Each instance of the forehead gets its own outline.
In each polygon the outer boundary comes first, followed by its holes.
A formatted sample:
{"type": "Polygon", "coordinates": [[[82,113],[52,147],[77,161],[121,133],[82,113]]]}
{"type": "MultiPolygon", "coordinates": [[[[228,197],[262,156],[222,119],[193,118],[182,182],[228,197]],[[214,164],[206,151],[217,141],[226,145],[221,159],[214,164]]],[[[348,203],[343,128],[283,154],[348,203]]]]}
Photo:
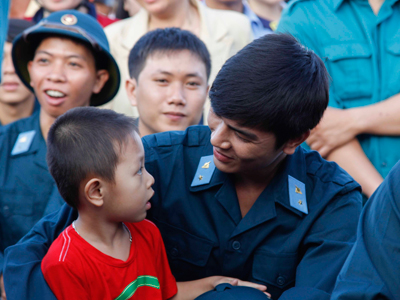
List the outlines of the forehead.
{"type": "Polygon", "coordinates": [[[53,54],[69,56],[75,54],[81,56],[86,59],[89,59],[94,61],[94,57],[91,50],[83,43],[77,42],[76,40],[65,37],[52,36],[42,39],[35,51],[35,56],[39,51],[44,51],[50,54],[53,54]]]}
{"type": "Polygon", "coordinates": [[[146,60],[142,72],[151,72],[166,71],[173,74],[182,73],[198,73],[198,75],[206,77],[206,68],[205,64],[198,55],[188,50],[180,50],[176,51],[157,51],[149,55],[146,60]]]}
{"type": "Polygon", "coordinates": [[[123,160],[136,161],[140,160],[143,158],[144,154],[144,148],[140,137],[138,133],[134,130],[133,130],[131,134],[129,134],[123,142],[119,146],[120,150],[120,154],[119,154],[123,160]]]}

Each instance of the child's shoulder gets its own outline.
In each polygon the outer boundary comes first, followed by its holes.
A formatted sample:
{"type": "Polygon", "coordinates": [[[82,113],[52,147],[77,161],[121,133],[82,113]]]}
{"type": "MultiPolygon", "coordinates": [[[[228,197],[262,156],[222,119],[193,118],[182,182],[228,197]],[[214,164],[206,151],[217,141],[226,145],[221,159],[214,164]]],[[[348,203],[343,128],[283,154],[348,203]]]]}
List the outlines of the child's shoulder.
{"type": "Polygon", "coordinates": [[[75,232],[71,224],[70,226],[65,229],[54,241],[50,247],[42,262],[42,271],[46,273],[46,270],[51,269],[58,266],[63,265],[72,260],[73,261],[76,254],[72,246],[75,241],[75,235],[74,237],[75,232]]]}

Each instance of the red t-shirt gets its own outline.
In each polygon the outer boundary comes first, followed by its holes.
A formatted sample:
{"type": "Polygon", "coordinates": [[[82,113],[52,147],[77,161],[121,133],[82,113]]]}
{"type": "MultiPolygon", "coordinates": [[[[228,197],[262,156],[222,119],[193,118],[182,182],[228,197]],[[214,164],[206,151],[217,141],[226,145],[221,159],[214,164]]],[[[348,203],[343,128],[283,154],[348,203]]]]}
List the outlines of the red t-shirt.
{"type": "Polygon", "coordinates": [[[129,258],[125,262],[102,253],[87,242],[73,229],[72,225],[66,228],[52,244],[41,265],[42,271],[46,280],[57,299],[116,299],[120,300],[131,299],[169,299],[177,293],[177,287],[175,279],[170,270],[163,242],[158,228],[151,221],[145,220],[137,223],[126,223],[132,235],[132,241],[129,258]]]}

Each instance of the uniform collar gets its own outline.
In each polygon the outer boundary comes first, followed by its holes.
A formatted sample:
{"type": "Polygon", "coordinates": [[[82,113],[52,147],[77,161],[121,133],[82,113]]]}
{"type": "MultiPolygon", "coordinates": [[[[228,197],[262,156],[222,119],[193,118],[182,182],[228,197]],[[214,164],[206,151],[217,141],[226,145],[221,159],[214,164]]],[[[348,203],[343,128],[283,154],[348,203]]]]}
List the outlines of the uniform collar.
{"type": "Polygon", "coordinates": [[[332,1],[333,9],[336,11],[341,5],[345,0],[330,0],[332,1]]]}
{"type": "MultiPolygon", "coordinates": [[[[259,221],[263,219],[267,220],[275,216],[275,205],[268,199],[274,199],[274,201],[302,218],[304,214],[290,205],[288,179],[289,175],[306,184],[307,178],[307,171],[304,150],[300,147],[298,147],[293,155],[288,155],[282,165],[280,169],[267,187],[260,196],[254,205],[258,213],[257,213],[259,221]]],[[[231,180],[228,174],[222,172],[216,168],[209,184],[201,185],[202,186],[189,187],[191,192],[205,191],[219,185],[227,185],[231,180]]],[[[221,197],[220,203],[228,210],[232,210],[232,199],[227,197],[221,197]]],[[[306,186],[306,195],[310,195],[311,191],[308,191],[306,186]]],[[[248,214],[254,209],[252,208],[248,214]]]]}

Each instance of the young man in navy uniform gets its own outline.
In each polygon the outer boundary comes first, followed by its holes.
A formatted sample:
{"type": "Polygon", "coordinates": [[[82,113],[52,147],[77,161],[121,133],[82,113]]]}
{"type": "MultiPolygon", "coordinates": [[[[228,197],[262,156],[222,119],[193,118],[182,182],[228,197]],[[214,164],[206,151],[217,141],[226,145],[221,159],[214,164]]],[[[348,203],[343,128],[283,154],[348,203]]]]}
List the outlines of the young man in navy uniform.
{"type": "MultiPolygon", "coordinates": [[[[357,222],[361,209],[360,186],[336,164],[323,160],[317,152],[307,152],[299,146],[308,136],[311,129],[316,126],[328,104],[328,76],[322,61],[312,52],[303,47],[289,35],[269,35],[254,41],[225,63],[212,86],[210,93],[212,108],[209,115],[209,126],[193,126],[182,132],[166,132],[143,137],[146,159],[146,168],[155,178],[154,195],[148,217],[159,227],[164,240],[172,272],[177,281],[195,280],[215,275],[229,276],[266,285],[273,299],[329,299],[337,276],[354,242],[357,222]]],[[[53,299],[40,271],[40,262],[54,238],[76,218],[76,212],[65,205],[60,211],[45,218],[18,244],[6,250],[6,284],[15,298],[44,299],[53,299]]],[[[215,298],[223,300],[223,294],[218,293],[215,298]]]]}
{"type": "Polygon", "coordinates": [[[40,110],[28,118],[17,121],[1,128],[0,135],[0,284],[3,279],[3,254],[6,247],[14,244],[29,231],[36,222],[49,213],[58,209],[63,203],[53,179],[49,173],[45,158],[47,149],[46,144],[47,133],[56,118],[71,108],[81,106],[99,106],[111,100],[118,90],[120,80],[118,67],[110,53],[107,39],[101,26],[90,16],[74,10],[55,13],[36,25],[25,30],[14,42],[12,53],[15,69],[22,82],[35,94],[41,106],[40,110]]]}

